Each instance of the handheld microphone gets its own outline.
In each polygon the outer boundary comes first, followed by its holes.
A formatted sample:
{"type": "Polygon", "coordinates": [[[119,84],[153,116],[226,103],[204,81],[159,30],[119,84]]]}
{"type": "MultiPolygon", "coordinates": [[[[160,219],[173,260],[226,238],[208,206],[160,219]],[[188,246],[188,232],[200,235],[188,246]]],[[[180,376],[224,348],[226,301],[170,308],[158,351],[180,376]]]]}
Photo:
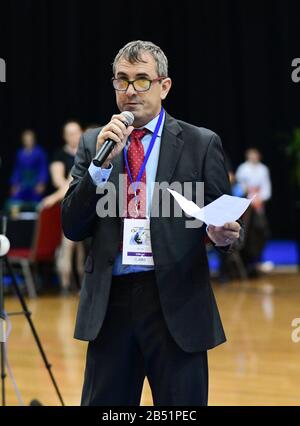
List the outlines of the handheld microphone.
{"type": "MultiPolygon", "coordinates": [[[[92,160],[94,165],[98,167],[101,167],[113,149],[116,143],[116,142],[108,138],[100,148],[93,160],[92,160]]],[[[134,116],[131,112],[127,111],[125,111],[121,113],[124,117],[127,120],[122,122],[126,127],[126,128],[131,125],[134,121],[134,116]]]]}

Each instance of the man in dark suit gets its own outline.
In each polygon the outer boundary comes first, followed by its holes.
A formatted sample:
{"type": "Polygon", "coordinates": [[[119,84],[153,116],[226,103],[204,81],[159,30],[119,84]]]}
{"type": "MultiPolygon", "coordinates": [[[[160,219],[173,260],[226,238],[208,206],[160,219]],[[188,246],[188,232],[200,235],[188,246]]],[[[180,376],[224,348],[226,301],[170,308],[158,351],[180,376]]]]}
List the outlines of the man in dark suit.
{"type": "MultiPolygon", "coordinates": [[[[80,299],[75,334],[76,338],[89,341],[81,405],[139,405],[144,378],[148,378],[155,405],[206,405],[208,397],[208,381],[207,350],[225,342],[225,337],[214,296],[210,285],[208,264],[205,247],[206,234],[220,250],[227,250],[240,243],[240,224],[236,222],[226,224],[222,227],[186,227],[186,218],[176,216],[172,207],[168,218],[161,214],[151,216],[151,182],[192,182],[192,199],[195,200],[195,183],[204,181],[204,203],[209,203],[230,190],[220,138],[211,131],[174,119],[162,110],[162,100],[166,98],[171,86],[166,58],[161,49],[150,42],[135,41],[128,44],[116,56],[113,66],[116,99],[120,111],[131,111],[135,118],[132,126],[126,128],[123,114],[113,116],[110,122],[101,129],[90,130],[82,136],[72,173],[73,180],[63,202],[63,228],[67,238],[77,241],[92,237],[91,248],[85,266],[85,273],[80,299]],[[119,187],[119,175],[125,173],[128,178],[137,175],[133,171],[145,156],[152,143],[152,150],[141,178],[146,188],[145,216],[150,216],[151,241],[153,264],[125,264],[122,259],[123,221],[119,215],[102,215],[101,202],[106,196],[108,202],[116,202],[124,188],[119,187]],[[96,167],[91,160],[108,137],[117,143],[102,167],[96,167]],[[115,191],[109,191],[107,184],[114,185],[115,191]],[[127,160],[125,169],[123,154],[127,160]]],[[[143,199],[141,191],[136,205],[139,218],[143,199]]],[[[161,207],[162,196],[158,196],[158,203],[161,207]]]]}

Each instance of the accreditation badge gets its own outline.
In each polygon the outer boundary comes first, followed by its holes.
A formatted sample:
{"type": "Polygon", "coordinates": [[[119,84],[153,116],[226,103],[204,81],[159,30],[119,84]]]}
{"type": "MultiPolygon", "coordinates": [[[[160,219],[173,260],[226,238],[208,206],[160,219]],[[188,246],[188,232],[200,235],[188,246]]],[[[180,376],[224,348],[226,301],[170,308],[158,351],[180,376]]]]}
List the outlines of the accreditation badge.
{"type": "Polygon", "coordinates": [[[150,219],[129,219],[124,219],[123,245],[122,262],[125,265],[134,265],[153,266],[154,264],[151,244],[150,229],[150,219]]]}

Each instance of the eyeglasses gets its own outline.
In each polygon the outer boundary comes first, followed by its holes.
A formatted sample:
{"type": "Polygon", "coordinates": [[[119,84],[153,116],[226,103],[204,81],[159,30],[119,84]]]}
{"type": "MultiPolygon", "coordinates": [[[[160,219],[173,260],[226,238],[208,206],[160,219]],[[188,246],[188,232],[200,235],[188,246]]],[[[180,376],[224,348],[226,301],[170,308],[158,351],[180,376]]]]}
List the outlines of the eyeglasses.
{"type": "Polygon", "coordinates": [[[143,92],[148,91],[153,83],[160,81],[166,78],[167,77],[159,77],[155,79],[151,80],[150,80],[146,78],[140,78],[130,81],[124,78],[114,78],[113,76],[112,80],[113,86],[116,91],[126,92],[130,84],[132,84],[135,91],[138,92],[143,92]]]}

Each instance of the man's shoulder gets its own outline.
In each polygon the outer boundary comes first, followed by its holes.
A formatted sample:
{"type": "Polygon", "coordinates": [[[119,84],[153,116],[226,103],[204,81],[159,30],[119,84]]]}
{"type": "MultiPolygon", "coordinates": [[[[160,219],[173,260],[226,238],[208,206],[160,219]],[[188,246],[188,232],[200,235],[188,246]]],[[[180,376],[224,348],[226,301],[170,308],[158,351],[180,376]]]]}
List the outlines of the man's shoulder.
{"type": "Polygon", "coordinates": [[[84,142],[87,143],[91,142],[94,143],[97,139],[98,135],[102,128],[103,127],[99,127],[95,128],[90,128],[86,130],[83,134],[84,142]]]}
{"type": "Polygon", "coordinates": [[[258,163],[260,164],[261,171],[262,170],[265,172],[269,172],[269,168],[266,164],[262,163],[258,163]]]}
{"type": "Polygon", "coordinates": [[[237,168],[237,170],[243,170],[249,168],[249,164],[248,162],[244,162],[240,164],[239,165],[237,168]]]}
{"type": "Polygon", "coordinates": [[[190,123],[181,120],[177,120],[182,129],[188,132],[196,133],[197,134],[201,136],[210,138],[217,135],[213,130],[203,127],[194,125],[190,123]]]}
{"type": "Polygon", "coordinates": [[[219,136],[214,131],[204,127],[195,125],[179,119],[176,119],[172,117],[169,117],[174,120],[175,120],[181,129],[182,135],[183,133],[183,138],[189,137],[201,139],[202,141],[206,141],[208,142],[213,138],[219,138],[219,136]]]}
{"type": "MultiPolygon", "coordinates": [[[[182,134],[183,132],[183,137],[190,137],[195,138],[195,137],[208,142],[213,138],[219,138],[216,132],[207,128],[195,125],[169,116],[166,124],[168,125],[168,120],[174,120],[181,129],[182,134]]],[[[85,131],[83,135],[85,144],[93,143],[94,144],[102,128],[101,126],[96,128],[92,128],[85,131]]]]}

